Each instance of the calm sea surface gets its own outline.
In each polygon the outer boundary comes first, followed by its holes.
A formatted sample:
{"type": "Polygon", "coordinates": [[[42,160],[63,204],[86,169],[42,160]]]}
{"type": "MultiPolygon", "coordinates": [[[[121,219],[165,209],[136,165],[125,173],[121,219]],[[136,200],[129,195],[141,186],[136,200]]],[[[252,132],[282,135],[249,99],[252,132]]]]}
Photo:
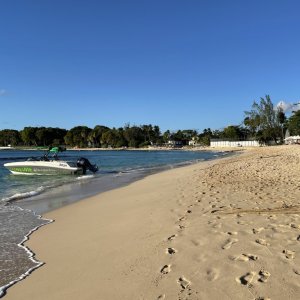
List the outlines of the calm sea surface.
{"type": "Polygon", "coordinates": [[[43,152],[37,151],[0,150],[0,297],[4,296],[6,288],[27,275],[42,264],[34,260],[29,250],[22,246],[26,236],[39,227],[50,222],[38,215],[86,197],[124,185],[148,175],[162,170],[192,163],[216,158],[227,153],[191,151],[68,151],[61,154],[60,158],[64,160],[76,160],[80,157],[86,157],[90,162],[99,166],[99,171],[96,175],[89,174],[82,176],[32,176],[12,175],[2,165],[7,162],[23,161],[30,157],[43,155],[43,152]]]}

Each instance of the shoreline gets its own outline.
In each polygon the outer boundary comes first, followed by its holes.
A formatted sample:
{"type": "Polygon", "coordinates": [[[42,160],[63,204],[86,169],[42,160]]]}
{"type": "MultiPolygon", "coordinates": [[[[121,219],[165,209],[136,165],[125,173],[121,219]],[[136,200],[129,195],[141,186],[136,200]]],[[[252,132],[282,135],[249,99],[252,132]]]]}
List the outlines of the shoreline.
{"type": "MultiPolygon", "coordinates": [[[[27,205],[19,205],[18,201],[14,202],[10,202],[10,204],[15,206],[22,210],[29,210],[40,219],[47,222],[36,227],[31,230],[25,235],[23,240],[18,244],[19,247],[24,248],[29,255],[29,259],[38,264],[30,269],[25,273],[15,280],[2,287],[0,298],[6,296],[7,290],[16,284],[25,279],[34,271],[38,269],[46,263],[35,259],[36,253],[27,246],[26,243],[30,239],[31,235],[44,226],[55,222],[55,219],[51,219],[47,217],[48,214],[57,210],[63,209],[73,204],[99,196],[103,193],[105,193],[120,189],[139,181],[151,176],[172,170],[177,169],[188,167],[193,165],[202,164],[213,162],[219,160],[223,160],[230,157],[226,156],[220,156],[222,157],[208,159],[203,161],[191,162],[185,162],[181,164],[174,165],[172,168],[168,168],[158,169],[154,171],[139,176],[131,181],[108,189],[100,192],[99,191],[91,196],[85,197],[80,197],[78,200],[72,201],[70,203],[59,206],[50,210],[40,212],[35,206],[31,207],[27,205]]],[[[38,195],[30,198],[35,200],[42,195],[38,195]]],[[[227,152],[236,152],[234,151],[224,151],[227,152]]],[[[42,196],[48,196],[43,194],[42,196]]],[[[75,183],[70,183],[71,185],[75,183]]]]}
{"type": "MultiPolygon", "coordinates": [[[[46,192],[38,193],[36,195],[18,200],[20,194],[16,200],[9,200],[7,205],[12,205],[19,209],[29,211],[43,220],[40,215],[43,215],[49,212],[71,204],[97,195],[98,196],[102,193],[123,187],[124,187],[153,174],[157,174],[165,171],[192,165],[199,163],[199,159],[194,161],[187,161],[171,165],[167,165],[159,167],[153,167],[144,169],[144,170],[128,174],[124,173],[123,176],[108,174],[102,178],[93,178],[96,180],[88,181],[71,182],[58,187],[54,189],[52,188],[46,190],[46,192]],[[117,182],[111,184],[110,181],[115,181],[114,176],[118,176],[117,182]],[[74,189],[78,191],[74,197],[74,189]],[[101,187],[99,191],[99,183],[101,187]],[[82,193],[82,189],[86,191],[82,193]],[[88,194],[84,194],[89,190],[88,194]],[[72,189],[72,194],[69,193],[72,189]]],[[[38,268],[44,264],[44,262],[39,262],[39,264],[31,268],[26,272],[20,275],[20,277],[1,287],[4,290],[31,274],[33,270],[38,268]]],[[[34,228],[27,233],[22,241],[18,245],[19,247],[24,248],[29,255],[29,259],[35,262],[32,258],[34,255],[31,250],[23,246],[24,241],[26,241],[30,235],[40,227],[47,224],[43,224],[34,228]]],[[[203,160],[206,161],[215,160],[219,158],[223,158],[225,154],[222,154],[217,157],[213,157],[203,160]]],[[[228,154],[224,157],[227,157],[231,154],[228,154]]],[[[49,223],[53,221],[51,219],[49,223]]]]}
{"type": "Polygon", "coordinates": [[[290,181],[295,184],[300,178],[296,162],[300,160],[300,150],[296,147],[285,146],[270,148],[263,148],[247,151],[241,155],[208,161],[151,175],[130,185],[103,193],[48,213],[44,217],[56,220],[51,226],[41,227],[25,244],[36,253],[37,259],[47,263],[29,277],[10,288],[7,292],[6,299],[40,299],[41,295],[46,299],[132,299],[136,298],[153,299],[175,298],[179,295],[190,299],[215,298],[221,296],[226,299],[253,299],[252,294],[256,297],[269,297],[280,300],[275,296],[293,290],[290,299],[295,299],[300,292],[297,247],[297,231],[300,226],[297,212],[293,207],[300,205],[290,181]],[[278,205],[284,209],[289,207],[289,214],[274,212],[278,205]],[[282,274],[288,279],[283,283],[282,274]],[[259,208],[268,210],[258,212],[259,208]]]}
{"type": "MultiPolygon", "coordinates": [[[[225,151],[219,156],[209,158],[202,160],[184,161],[178,163],[147,167],[137,170],[133,170],[129,172],[122,172],[114,174],[105,174],[100,177],[96,177],[89,181],[89,178],[70,182],[58,186],[48,187],[44,192],[37,192],[36,195],[23,198],[19,195],[15,200],[12,196],[8,203],[18,206],[24,209],[28,209],[39,214],[44,214],[62,207],[93,196],[99,195],[104,192],[126,186],[136,181],[141,180],[146,177],[152,175],[176,168],[180,168],[207,161],[211,161],[228,157],[239,153],[240,152],[232,150],[234,151],[225,151]],[[74,189],[76,192],[74,195],[74,189]],[[63,200],[62,203],[59,201],[63,200]]],[[[209,152],[214,152],[218,153],[221,151],[215,150],[209,152]]],[[[25,192],[25,195],[32,192],[25,192]]]]}
{"type": "MultiPolygon", "coordinates": [[[[35,259],[36,254],[28,247],[26,246],[26,242],[29,241],[31,235],[35,232],[40,228],[44,226],[48,225],[54,222],[54,220],[45,218],[41,215],[39,215],[32,211],[37,218],[46,222],[42,224],[37,226],[32,229],[26,234],[21,242],[17,244],[17,246],[23,249],[27,254],[29,259],[34,263],[36,263],[36,265],[27,270],[24,274],[22,274],[16,279],[10,282],[3,286],[1,286],[0,293],[0,298],[3,298],[6,294],[8,289],[24,279],[29,276],[33,272],[45,264],[45,262],[39,261],[35,259]]],[[[19,210],[26,210],[22,208],[18,206],[19,210]]]]}

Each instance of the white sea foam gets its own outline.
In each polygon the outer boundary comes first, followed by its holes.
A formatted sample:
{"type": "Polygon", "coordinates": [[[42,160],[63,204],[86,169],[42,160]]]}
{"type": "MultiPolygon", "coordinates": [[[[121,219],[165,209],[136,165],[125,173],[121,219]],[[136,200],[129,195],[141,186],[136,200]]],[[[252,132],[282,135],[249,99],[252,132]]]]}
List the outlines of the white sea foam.
{"type": "Polygon", "coordinates": [[[43,192],[48,187],[41,186],[36,189],[37,190],[21,193],[17,193],[11,196],[6,198],[2,198],[1,200],[6,202],[10,202],[15,201],[21,199],[27,198],[38,195],[39,194],[43,192]]]}
{"type": "Polygon", "coordinates": [[[93,175],[83,175],[76,178],[78,180],[83,180],[90,179],[96,177],[93,175]]]}
{"type": "Polygon", "coordinates": [[[25,250],[25,251],[28,255],[29,259],[36,264],[35,266],[31,268],[27,271],[19,276],[19,277],[3,286],[0,286],[0,298],[4,296],[6,294],[6,290],[13,285],[18,282],[22,280],[32,273],[33,271],[43,265],[45,263],[35,259],[35,253],[33,253],[30,249],[23,245],[28,239],[29,241],[29,236],[35,231],[39,229],[39,228],[43,226],[51,223],[55,221],[54,220],[48,219],[43,218],[41,215],[38,215],[34,212],[27,209],[23,209],[19,207],[16,207],[19,209],[25,211],[29,211],[33,213],[37,218],[45,221],[45,223],[38,226],[37,226],[31,230],[25,235],[23,240],[18,244],[18,248],[19,247],[25,250]]]}

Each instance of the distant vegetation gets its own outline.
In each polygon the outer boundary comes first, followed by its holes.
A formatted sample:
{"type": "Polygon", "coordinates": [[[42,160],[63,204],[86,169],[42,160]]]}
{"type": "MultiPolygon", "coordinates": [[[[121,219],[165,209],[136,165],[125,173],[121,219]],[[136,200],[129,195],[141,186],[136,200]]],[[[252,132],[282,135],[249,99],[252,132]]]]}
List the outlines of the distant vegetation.
{"type": "Polygon", "coordinates": [[[7,145],[18,146],[39,146],[60,145],[64,144],[71,147],[78,147],[82,148],[87,147],[115,148],[130,147],[136,148],[145,147],[152,145],[156,145],[161,146],[166,144],[170,141],[175,141],[180,142],[184,145],[194,138],[200,143],[204,145],[208,145],[211,137],[213,134],[210,129],[206,129],[200,134],[194,130],[179,130],[175,132],[168,131],[161,133],[159,126],[148,125],[134,126],[126,125],[120,128],[111,128],[100,125],[95,126],[93,129],[85,126],[77,126],[69,130],[57,128],[43,127],[26,127],[21,131],[6,129],[0,131],[0,145],[7,146],[7,145]]]}
{"type": "Polygon", "coordinates": [[[300,135],[300,111],[293,112],[289,118],[287,118],[281,108],[276,110],[268,94],[265,98],[261,98],[259,102],[254,102],[250,111],[245,111],[245,118],[242,124],[238,125],[230,125],[221,130],[212,130],[208,127],[201,132],[194,130],[179,130],[175,132],[168,130],[162,133],[158,125],[151,125],[131,126],[128,124],[120,128],[111,128],[101,125],[97,125],[93,129],[85,126],[77,126],[69,130],[59,128],[43,127],[26,127],[20,131],[9,129],[0,130],[0,145],[5,146],[9,145],[16,146],[41,146],[60,145],[64,144],[71,147],[77,147],[81,148],[88,147],[114,148],[131,147],[137,148],[151,146],[173,145],[177,142],[182,145],[188,145],[188,142],[192,140],[198,145],[203,146],[209,145],[211,139],[229,139],[236,140],[253,139],[258,140],[262,143],[267,143],[274,140],[277,143],[282,142],[287,128],[291,135],[300,135]]]}

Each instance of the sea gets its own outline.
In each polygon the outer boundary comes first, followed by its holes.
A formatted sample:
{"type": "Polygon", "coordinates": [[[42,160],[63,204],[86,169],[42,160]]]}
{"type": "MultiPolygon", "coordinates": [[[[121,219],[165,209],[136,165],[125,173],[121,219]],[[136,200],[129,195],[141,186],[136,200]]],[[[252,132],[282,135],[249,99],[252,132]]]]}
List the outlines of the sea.
{"type": "Polygon", "coordinates": [[[60,159],[72,161],[84,156],[93,164],[97,164],[100,170],[96,174],[76,175],[47,176],[31,175],[14,175],[4,168],[3,164],[16,161],[24,161],[31,157],[38,157],[43,155],[43,151],[33,150],[0,150],[0,298],[6,294],[8,288],[18,281],[24,278],[44,263],[36,261],[32,252],[23,245],[31,233],[39,228],[52,222],[42,217],[44,213],[108,190],[123,186],[147,176],[161,171],[202,161],[215,159],[231,153],[225,152],[195,151],[172,150],[164,151],[137,151],[131,150],[120,151],[108,150],[88,151],[72,150],[61,153],[60,159]]]}

